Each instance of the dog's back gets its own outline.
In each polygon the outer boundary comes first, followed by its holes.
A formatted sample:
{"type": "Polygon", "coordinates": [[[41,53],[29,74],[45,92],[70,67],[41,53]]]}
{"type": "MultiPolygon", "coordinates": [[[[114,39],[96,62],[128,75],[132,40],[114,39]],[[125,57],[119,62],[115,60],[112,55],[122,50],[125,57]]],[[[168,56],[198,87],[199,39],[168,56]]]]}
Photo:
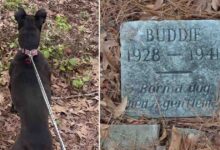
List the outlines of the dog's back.
{"type": "MultiPolygon", "coordinates": [[[[41,92],[35,73],[33,66],[30,61],[29,57],[25,54],[20,51],[16,55],[11,64],[9,72],[10,76],[10,90],[12,98],[13,103],[21,119],[21,129],[20,134],[16,141],[15,145],[13,146],[12,150],[52,150],[52,144],[51,137],[48,125],[48,111],[41,92]]],[[[41,29],[42,24],[36,25],[39,23],[36,16],[24,16],[24,10],[19,10],[16,20],[18,21],[19,27],[19,40],[21,47],[28,47],[28,49],[32,49],[39,45],[39,33],[41,29]],[[29,23],[33,25],[28,26],[27,24],[25,27],[25,23],[29,23]],[[31,36],[34,36],[29,39],[27,39],[31,36]],[[19,17],[24,17],[20,19],[19,17]],[[24,20],[25,18],[28,20],[24,20]],[[23,23],[21,21],[23,19],[23,23]],[[38,28],[40,25],[40,29],[38,28]]],[[[50,101],[51,94],[50,87],[50,70],[48,64],[41,53],[39,51],[37,55],[33,57],[33,58],[39,73],[48,97],[50,101]]]]}
{"type": "MultiPolygon", "coordinates": [[[[18,53],[13,61],[11,65],[14,68],[10,72],[11,76],[10,81],[11,84],[10,87],[13,103],[21,118],[21,131],[20,135],[13,148],[13,150],[52,150],[51,144],[52,145],[50,134],[48,126],[48,111],[38,84],[32,64],[26,64],[25,60],[27,56],[20,53],[18,53]]],[[[34,57],[35,63],[40,75],[45,89],[49,100],[51,96],[50,87],[50,79],[49,68],[47,62],[43,58],[41,54],[37,55],[39,56],[34,57]]]]}
{"type": "MultiPolygon", "coordinates": [[[[37,80],[33,66],[31,63],[26,63],[27,59],[29,59],[27,55],[25,55],[20,52],[18,52],[15,57],[11,63],[10,70],[9,69],[10,79],[10,89],[13,102],[16,106],[17,111],[22,111],[20,112],[31,110],[35,110],[36,108],[36,111],[41,110],[40,113],[44,112],[44,114],[48,115],[46,106],[37,80]],[[27,105],[30,106],[34,106],[36,107],[26,108],[22,107],[27,105]],[[37,107],[37,105],[41,106],[45,106],[43,108],[41,107],[37,107]]],[[[34,61],[37,68],[42,81],[48,97],[50,98],[51,97],[50,90],[50,69],[47,62],[46,62],[40,51],[38,55],[34,57],[34,61]]]]}

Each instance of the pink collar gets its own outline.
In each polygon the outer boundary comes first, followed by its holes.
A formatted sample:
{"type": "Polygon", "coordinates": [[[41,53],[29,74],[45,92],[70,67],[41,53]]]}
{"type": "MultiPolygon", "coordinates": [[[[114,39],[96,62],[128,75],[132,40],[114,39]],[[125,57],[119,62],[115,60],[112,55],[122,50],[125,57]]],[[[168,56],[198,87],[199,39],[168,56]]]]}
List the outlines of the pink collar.
{"type": "Polygon", "coordinates": [[[22,53],[26,54],[27,55],[35,56],[38,55],[38,50],[36,49],[30,50],[24,49],[20,49],[22,53]]]}

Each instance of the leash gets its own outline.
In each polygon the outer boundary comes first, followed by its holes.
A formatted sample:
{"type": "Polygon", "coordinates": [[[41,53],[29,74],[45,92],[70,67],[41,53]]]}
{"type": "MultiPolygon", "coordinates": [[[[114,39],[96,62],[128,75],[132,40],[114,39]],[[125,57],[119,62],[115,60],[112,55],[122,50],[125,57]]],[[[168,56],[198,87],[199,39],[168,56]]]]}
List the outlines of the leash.
{"type": "Polygon", "coordinates": [[[50,117],[55,128],[56,132],[58,136],[61,147],[62,150],[66,150],[64,143],[61,136],[58,128],[54,118],[50,104],[47,96],[43,85],[39,74],[35,64],[33,60],[33,54],[32,56],[31,52],[28,54],[27,54],[30,58],[34,68],[35,74],[37,78],[42,94],[49,112],[50,117]]]}

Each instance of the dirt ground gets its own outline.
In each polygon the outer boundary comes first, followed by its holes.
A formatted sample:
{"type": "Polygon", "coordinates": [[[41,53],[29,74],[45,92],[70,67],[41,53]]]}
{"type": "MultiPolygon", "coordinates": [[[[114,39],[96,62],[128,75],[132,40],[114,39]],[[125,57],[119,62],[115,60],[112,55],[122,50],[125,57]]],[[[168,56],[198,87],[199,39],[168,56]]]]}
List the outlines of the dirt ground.
{"type": "Polygon", "coordinates": [[[214,116],[209,118],[195,117],[197,118],[179,118],[167,119],[169,118],[153,119],[142,117],[136,119],[123,115],[126,105],[126,100],[121,100],[120,80],[120,48],[119,29],[121,24],[126,21],[143,20],[173,20],[210,19],[220,19],[220,0],[117,0],[101,0],[101,50],[100,48],[101,56],[101,129],[101,137],[103,140],[108,137],[108,129],[110,124],[131,124],[135,125],[142,124],[152,124],[157,123],[161,125],[160,137],[155,146],[160,145],[165,146],[170,150],[218,150],[220,146],[220,136],[219,132],[220,126],[220,121],[218,116],[214,116]],[[184,138],[179,131],[175,127],[196,129],[205,133],[205,136],[201,138],[195,138],[189,135],[184,138]]]}
{"type": "MultiPolygon", "coordinates": [[[[67,150],[79,149],[80,150],[93,150],[98,149],[98,120],[99,98],[98,89],[99,85],[98,50],[98,1],[96,0],[87,1],[83,0],[56,0],[50,1],[34,0],[0,0],[0,150],[8,150],[13,144],[19,132],[20,122],[18,115],[10,113],[11,102],[8,87],[9,76],[8,73],[8,67],[19,46],[17,42],[17,25],[14,19],[14,12],[18,6],[22,6],[30,14],[41,8],[45,8],[48,14],[47,20],[42,32],[42,37],[40,49],[48,59],[50,66],[52,69],[52,108],[54,112],[58,126],[66,146],[67,150]]],[[[52,133],[54,146],[55,150],[60,150],[58,139],[55,135],[54,129],[50,124],[50,129],[52,133]]]]}

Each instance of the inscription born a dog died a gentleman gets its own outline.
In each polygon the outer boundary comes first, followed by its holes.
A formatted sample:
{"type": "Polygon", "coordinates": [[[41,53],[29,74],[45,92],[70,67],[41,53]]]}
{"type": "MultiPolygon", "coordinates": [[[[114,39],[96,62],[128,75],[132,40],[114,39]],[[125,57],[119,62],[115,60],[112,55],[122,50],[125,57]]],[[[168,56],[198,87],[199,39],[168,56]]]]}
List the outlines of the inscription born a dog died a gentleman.
{"type": "Polygon", "coordinates": [[[197,20],[185,21],[182,20],[178,21],[141,21],[127,22],[122,25],[120,33],[121,47],[121,70],[122,96],[128,98],[128,105],[126,111],[127,114],[131,116],[144,116],[156,118],[159,117],[182,117],[205,116],[212,116],[218,108],[218,95],[220,76],[220,21],[212,20],[197,20]]]}

